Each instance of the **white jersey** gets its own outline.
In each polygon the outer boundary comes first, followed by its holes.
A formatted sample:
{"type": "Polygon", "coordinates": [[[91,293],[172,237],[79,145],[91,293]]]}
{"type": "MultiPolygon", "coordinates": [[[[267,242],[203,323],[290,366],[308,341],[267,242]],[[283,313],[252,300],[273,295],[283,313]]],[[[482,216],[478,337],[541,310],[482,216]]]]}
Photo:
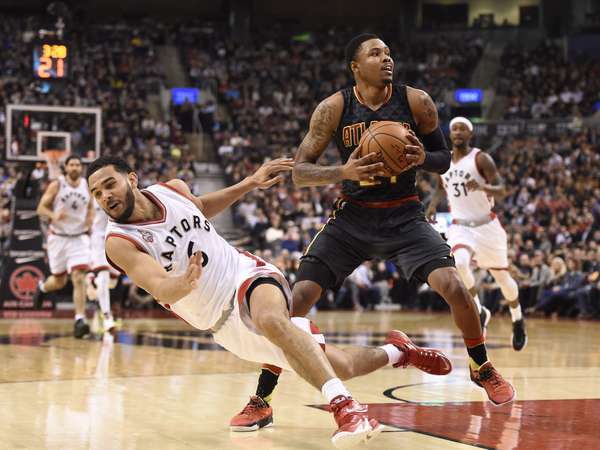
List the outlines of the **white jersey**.
{"type": "Polygon", "coordinates": [[[164,305],[198,329],[209,329],[219,320],[225,307],[229,305],[238,283],[238,277],[244,263],[243,258],[253,264],[252,260],[246,258],[220,236],[209,221],[189,198],[172,187],[162,183],[153,185],[142,191],[161,211],[161,218],[155,221],[136,223],[122,224],[109,220],[106,237],[117,236],[135,243],[139,250],[146,252],[163,266],[166,271],[176,276],[185,273],[190,256],[197,251],[202,251],[204,267],[197,287],[190,294],[171,305],[164,305]]]}
{"type": "Polygon", "coordinates": [[[442,175],[443,185],[447,195],[451,214],[454,219],[475,221],[484,219],[491,216],[494,203],[493,198],[481,190],[473,191],[467,191],[466,184],[473,179],[481,186],[487,182],[479,170],[476,163],[476,156],[481,150],[477,148],[472,148],[470,152],[457,162],[452,161],[449,170],[442,175]]]}
{"type": "Polygon", "coordinates": [[[92,236],[96,237],[105,236],[108,223],[108,215],[104,211],[98,204],[96,200],[93,200],[94,204],[94,217],[92,225],[92,236]]]}
{"type": "Polygon", "coordinates": [[[84,178],[80,178],[77,187],[74,187],[67,182],[64,176],[58,177],[59,189],[53,203],[53,213],[63,213],[62,219],[51,222],[50,227],[51,232],[58,235],[76,236],[86,232],[86,224],[87,210],[90,199],[87,182],[84,178]]]}

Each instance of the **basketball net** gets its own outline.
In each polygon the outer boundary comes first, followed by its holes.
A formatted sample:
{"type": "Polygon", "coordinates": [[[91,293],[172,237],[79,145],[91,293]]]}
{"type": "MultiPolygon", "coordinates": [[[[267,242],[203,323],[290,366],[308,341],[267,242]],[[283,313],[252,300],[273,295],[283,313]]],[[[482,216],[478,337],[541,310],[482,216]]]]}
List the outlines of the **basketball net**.
{"type": "Polygon", "coordinates": [[[53,180],[57,179],[62,173],[61,171],[60,164],[62,157],[66,154],[66,150],[60,150],[50,149],[43,152],[45,157],[48,169],[48,179],[53,180]]]}

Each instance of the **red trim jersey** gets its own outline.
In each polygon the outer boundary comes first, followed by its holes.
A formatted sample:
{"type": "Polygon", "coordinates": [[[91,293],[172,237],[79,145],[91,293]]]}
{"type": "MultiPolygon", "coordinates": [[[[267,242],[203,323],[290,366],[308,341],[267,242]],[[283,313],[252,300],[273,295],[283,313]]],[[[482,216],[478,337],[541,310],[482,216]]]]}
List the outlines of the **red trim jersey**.
{"type": "Polygon", "coordinates": [[[477,166],[477,155],[481,150],[477,148],[472,148],[471,151],[457,162],[452,161],[449,169],[441,176],[443,181],[443,186],[446,192],[451,213],[454,219],[465,220],[482,220],[491,215],[494,204],[493,197],[489,196],[483,190],[471,191],[467,190],[466,184],[473,179],[480,185],[486,184],[485,179],[477,166]]]}
{"type": "Polygon", "coordinates": [[[161,217],[156,221],[121,224],[109,219],[106,238],[114,236],[131,241],[140,250],[150,255],[168,272],[176,276],[184,273],[188,266],[188,260],[195,252],[202,252],[203,260],[203,267],[198,286],[187,296],[171,305],[164,305],[193,326],[200,329],[209,329],[216,323],[235,292],[240,271],[244,269],[244,265],[256,266],[256,262],[242,255],[219,235],[209,221],[188,197],[174,188],[165,184],[155,184],[142,191],[161,211],[161,217]]]}

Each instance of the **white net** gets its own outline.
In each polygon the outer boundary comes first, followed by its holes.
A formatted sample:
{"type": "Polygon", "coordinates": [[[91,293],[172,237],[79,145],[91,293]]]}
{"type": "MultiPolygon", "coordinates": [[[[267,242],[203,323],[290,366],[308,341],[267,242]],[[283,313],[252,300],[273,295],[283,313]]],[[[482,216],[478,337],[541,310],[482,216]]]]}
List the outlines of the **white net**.
{"type": "Polygon", "coordinates": [[[47,165],[48,171],[48,177],[50,180],[54,180],[58,178],[62,173],[61,168],[61,164],[64,158],[67,154],[67,150],[45,150],[43,153],[47,165]]]}

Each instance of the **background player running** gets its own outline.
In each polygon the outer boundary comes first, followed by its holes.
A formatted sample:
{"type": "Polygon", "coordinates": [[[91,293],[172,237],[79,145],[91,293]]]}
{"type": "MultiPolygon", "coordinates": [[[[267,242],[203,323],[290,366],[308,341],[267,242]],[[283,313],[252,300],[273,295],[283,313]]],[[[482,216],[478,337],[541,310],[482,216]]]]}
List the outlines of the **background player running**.
{"type": "Polygon", "coordinates": [[[74,336],[79,339],[89,334],[90,330],[85,318],[86,291],[85,286],[85,276],[91,261],[89,232],[93,219],[93,205],[91,201],[86,180],[82,178],[82,166],[81,159],[76,155],[69,155],[65,161],[64,166],[65,175],[51,182],[40,200],[37,211],[40,216],[49,220],[50,224],[47,240],[47,250],[49,266],[51,274],[44,282],[40,281],[33,299],[35,307],[40,307],[45,293],[62,289],[67,283],[67,274],[70,274],[73,287],[73,299],[75,310],[74,336]]]}
{"type": "Polygon", "coordinates": [[[515,350],[520,351],[526,346],[527,340],[524,321],[519,300],[519,288],[509,271],[507,235],[493,210],[495,199],[502,199],[506,194],[505,186],[492,157],[479,149],[470,146],[470,141],[473,134],[473,124],[465,117],[456,117],[450,121],[450,135],[452,143],[452,160],[449,170],[437,178],[437,188],[428,207],[426,214],[431,221],[435,220],[436,207],[445,194],[447,197],[452,217],[452,223],[448,231],[448,244],[451,246],[457,269],[465,285],[473,295],[480,313],[481,326],[486,328],[491,315],[489,310],[481,305],[475,287],[475,281],[471,268],[471,260],[475,260],[478,267],[489,270],[508,302],[513,325],[512,345],[515,350]]]}

